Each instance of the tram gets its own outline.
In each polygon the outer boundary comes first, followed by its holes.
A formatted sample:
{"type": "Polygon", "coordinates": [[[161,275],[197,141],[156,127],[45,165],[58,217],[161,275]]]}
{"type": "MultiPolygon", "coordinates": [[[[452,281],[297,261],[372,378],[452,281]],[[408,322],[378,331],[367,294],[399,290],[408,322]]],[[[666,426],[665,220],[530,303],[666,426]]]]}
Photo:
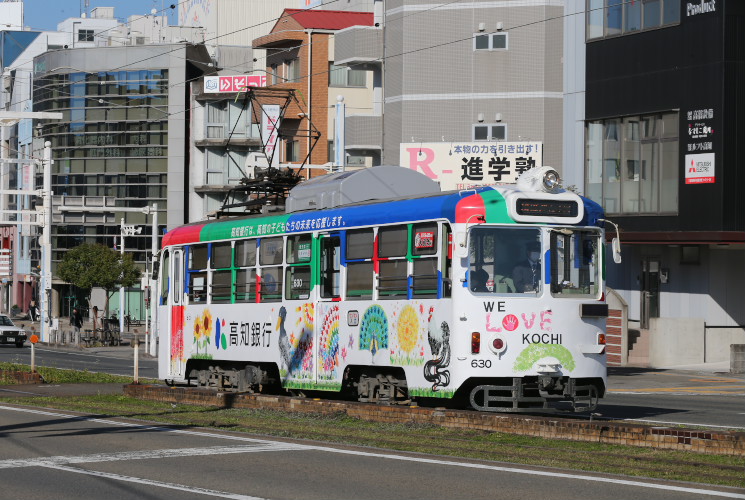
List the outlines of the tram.
{"type": "Polygon", "coordinates": [[[354,172],[332,174],[301,183],[291,192],[285,213],[219,219],[190,224],[169,231],[163,238],[157,291],[159,354],[159,377],[167,382],[252,392],[282,389],[298,395],[330,390],[355,400],[393,405],[435,397],[481,411],[520,412],[554,410],[591,411],[606,391],[605,325],[608,312],[604,299],[605,244],[602,209],[596,203],[560,188],[558,174],[547,166],[524,173],[517,183],[442,193],[427,177],[402,167],[375,167],[354,172]]]}

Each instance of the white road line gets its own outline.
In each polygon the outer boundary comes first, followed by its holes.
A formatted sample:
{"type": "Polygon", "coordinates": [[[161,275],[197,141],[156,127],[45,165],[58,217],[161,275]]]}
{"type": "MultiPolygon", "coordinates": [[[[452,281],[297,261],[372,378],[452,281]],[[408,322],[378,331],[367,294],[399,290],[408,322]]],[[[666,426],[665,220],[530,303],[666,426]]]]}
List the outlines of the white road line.
{"type": "Polygon", "coordinates": [[[8,392],[22,394],[37,395],[37,393],[30,392],[26,391],[21,391],[8,389],[4,388],[0,388],[0,392],[8,392]]]}
{"type": "Polygon", "coordinates": [[[242,500],[266,500],[262,498],[243,495],[196,487],[158,481],[148,479],[103,472],[80,469],[73,467],[59,465],[55,466],[51,465],[42,465],[46,468],[87,475],[152,486],[195,493],[210,496],[229,499],[242,500]]]}
{"type": "MultiPolygon", "coordinates": [[[[310,445],[298,445],[293,450],[309,450],[412,462],[504,472],[529,475],[608,483],[645,488],[675,491],[686,493],[745,500],[745,494],[723,491],[711,490],[700,488],[676,486],[669,484],[650,483],[639,481],[556,472],[453,461],[420,457],[397,455],[386,453],[377,453],[310,445]]],[[[23,408],[0,406],[0,410],[18,411],[36,414],[61,417],[73,420],[86,420],[104,424],[137,428],[150,431],[154,430],[221,439],[243,441],[270,444],[276,441],[258,439],[199,431],[183,430],[152,426],[101,419],[23,408]]]]}
{"type": "MultiPolygon", "coordinates": [[[[728,426],[705,424],[700,424],[688,422],[675,422],[654,420],[644,419],[621,419],[624,421],[649,423],[670,425],[687,426],[696,426],[717,428],[728,429],[741,429],[745,428],[745,426],[728,426]]],[[[604,418],[612,419],[612,417],[606,417],[604,418]]]]}
{"type": "Polygon", "coordinates": [[[55,467],[59,465],[93,463],[117,461],[142,460],[168,458],[250,453],[273,451],[284,451],[297,450],[299,446],[289,443],[276,443],[271,445],[247,445],[170,449],[148,450],[127,452],[94,454],[74,456],[56,456],[28,459],[18,459],[0,460],[0,469],[18,468],[39,466],[46,467],[55,467]]]}
{"type": "MultiPolygon", "coordinates": [[[[126,357],[108,356],[101,354],[91,354],[77,353],[64,351],[64,353],[71,356],[88,357],[108,359],[117,360],[130,360],[131,356],[126,357]]],[[[35,348],[41,352],[50,352],[48,353],[61,352],[57,350],[51,349],[35,348]]]]}

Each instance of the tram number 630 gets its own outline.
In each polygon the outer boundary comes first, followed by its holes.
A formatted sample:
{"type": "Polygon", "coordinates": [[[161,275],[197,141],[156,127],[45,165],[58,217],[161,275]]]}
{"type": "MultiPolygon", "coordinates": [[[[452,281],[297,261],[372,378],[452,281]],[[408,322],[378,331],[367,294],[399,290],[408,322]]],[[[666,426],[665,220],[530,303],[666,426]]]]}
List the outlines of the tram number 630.
{"type": "Polygon", "coordinates": [[[471,364],[472,368],[491,368],[492,364],[491,360],[475,359],[470,362],[472,363],[471,364]]]}

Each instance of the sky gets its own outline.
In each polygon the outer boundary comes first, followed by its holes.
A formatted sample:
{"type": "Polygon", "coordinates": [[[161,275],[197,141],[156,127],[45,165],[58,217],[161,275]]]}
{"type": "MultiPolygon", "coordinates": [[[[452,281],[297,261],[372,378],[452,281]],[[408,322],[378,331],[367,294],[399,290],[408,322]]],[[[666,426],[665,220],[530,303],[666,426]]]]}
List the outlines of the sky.
{"type": "MultiPolygon", "coordinates": [[[[34,30],[40,30],[55,31],[58,23],[67,18],[80,16],[84,0],[24,0],[24,15],[25,25],[34,30]]],[[[115,7],[114,16],[124,22],[130,15],[145,15],[150,14],[151,10],[156,9],[159,13],[164,7],[168,13],[174,13],[169,16],[169,25],[177,25],[177,9],[169,9],[170,4],[177,4],[179,0],[89,0],[90,9],[97,7],[115,7]]]]}

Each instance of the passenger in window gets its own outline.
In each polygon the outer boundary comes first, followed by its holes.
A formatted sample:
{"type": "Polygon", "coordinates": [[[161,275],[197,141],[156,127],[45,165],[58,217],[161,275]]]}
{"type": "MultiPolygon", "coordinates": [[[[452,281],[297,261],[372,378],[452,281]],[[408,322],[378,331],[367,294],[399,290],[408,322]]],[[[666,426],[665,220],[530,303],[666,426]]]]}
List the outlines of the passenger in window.
{"type": "Polygon", "coordinates": [[[540,250],[540,242],[529,242],[526,246],[526,259],[518,263],[513,270],[513,280],[517,293],[533,292],[538,291],[540,283],[541,273],[540,250]]]}
{"type": "Polygon", "coordinates": [[[483,269],[479,269],[470,271],[470,288],[472,292],[483,293],[489,292],[487,286],[487,282],[489,278],[488,272],[483,269]]]}

